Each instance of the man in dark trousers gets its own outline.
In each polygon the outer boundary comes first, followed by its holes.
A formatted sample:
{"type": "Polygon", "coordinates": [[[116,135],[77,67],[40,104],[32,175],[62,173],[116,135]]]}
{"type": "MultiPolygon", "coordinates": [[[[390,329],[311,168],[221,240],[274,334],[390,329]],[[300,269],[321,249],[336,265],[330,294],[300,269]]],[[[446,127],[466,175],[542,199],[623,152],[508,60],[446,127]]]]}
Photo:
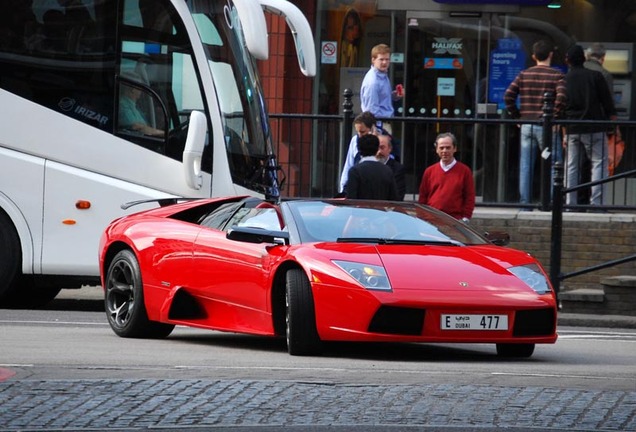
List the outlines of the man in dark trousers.
{"type": "MultiPolygon", "coordinates": [[[[547,91],[555,94],[555,117],[560,118],[565,102],[565,89],[564,76],[562,72],[551,67],[554,47],[545,40],[540,40],[533,44],[533,51],[532,58],[537,64],[519,73],[507,89],[504,95],[504,101],[511,117],[526,120],[540,120],[543,114],[544,95],[547,91]],[[521,100],[518,108],[517,99],[521,100]]],[[[519,184],[520,203],[525,204],[531,203],[532,197],[533,174],[537,155],[540,151],[542,143],[543,127],[539,125],[525,123],[520,126],[520,151],[519,184]]],[[[560,144],[558,141],[556,158],[561,159],[560,144]]]]}
{"type": "MultiPolygon", "coordinates": [[[[617,116],[613,100],[604,77],[600,72],[588,69],[583,66],[585,59],[583,48],[579,45],[575,45],[567,51],[566,60],[569,70],[565,77],[567,100],[565,110],[565,117],[570,120],[616,120],[617,116]]],[[[580,172],[583,161],[584,151],[591,163],[591,180],[596,181],[608,176],[608,156],[607,135],[608,129],[606,125],[592,124],[570,125],[566,127],[567,149],[566,184],[567,188],[576,187],[580,182],[580,172]]],[[[590,205],[601,205],[603,185],[592,186],[590,200],[590,205]]],[[[568,205],[576,205],[578,200],[577,192],[571,192],[567,194],[566,201],[568,205]]]]}
{"type": "Polygon", "coordinates": [[[349,170],[346,192],[347,198],[356,199],[390,200],[395,201],[399,199],[396,182],[392,169],[376,159],[376,155],[379,149],[379,140],[377,136],[372,134],[367,134],[358,138],[358,150],[361,156],[360,161],[349,170]]]}

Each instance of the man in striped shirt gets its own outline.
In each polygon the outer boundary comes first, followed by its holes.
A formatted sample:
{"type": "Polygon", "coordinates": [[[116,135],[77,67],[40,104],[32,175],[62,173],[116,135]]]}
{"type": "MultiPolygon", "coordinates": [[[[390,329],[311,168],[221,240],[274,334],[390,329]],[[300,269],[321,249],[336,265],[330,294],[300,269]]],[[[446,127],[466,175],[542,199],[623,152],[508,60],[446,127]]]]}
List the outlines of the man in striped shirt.
{"type": "MultiPolygon", "coordinates": [[[[555,105],[555,118],[560,117],[563,111],[566,99],[564,74],[551,66],[553,46],[544,40],[540,40],[534,44],[532,57],[536,65],[520,72],[504,93],[504,102],[511,117],[526,120],[540,120],[543,114],[542,109],[545,92],[551,92],[556,96],[555,105]],[[520,101],[520,108],[516,107],[517,97],[520,101]]],[[[520,203],[526,204],[531,203],[533,175],[538,150],[542,148],[542,126],[534,124],[521,124],[519,180],[520,203]]],[[[555,143],[554,147],[557,154],[553,156],[560,159],[562,154],[560,143],[555,143]]],[[[554,133],[554,141],[560,140],[559,134],[554,133]]]]}

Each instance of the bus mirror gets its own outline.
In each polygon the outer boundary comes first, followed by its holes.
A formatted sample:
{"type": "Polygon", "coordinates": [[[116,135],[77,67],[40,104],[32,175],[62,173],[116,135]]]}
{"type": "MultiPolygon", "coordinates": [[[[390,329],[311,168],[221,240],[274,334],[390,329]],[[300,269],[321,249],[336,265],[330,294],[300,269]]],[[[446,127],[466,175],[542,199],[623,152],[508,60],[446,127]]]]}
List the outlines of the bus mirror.
{"type": "Polygon", "coordinates": [[[316,72],[316,58],[313,34],[308,22],[304,15],[297,6],[286,0],[258,0],[266,11],[284,16],[294,38],[299,65],[303,74],[307,76],[315,76],[316,72]]]}
{"type": "Polygon", "coordinates": [[[183,153],[183,164],[186,183],[191,189],[199,190],[202,186],[202,180],[201,163],[207,132],[207,120],[205,114],[199,111],[191,111],[185,147],[183,153]]]}
{"type": "Polygon", "coordinates": [[[268,60],[268,32],[264,14],[262,9],[257,3],[250,0],[234,0],[234,4],[239,18],[245,39],[245,42],[251,55],[260,60],[268,60]]]}

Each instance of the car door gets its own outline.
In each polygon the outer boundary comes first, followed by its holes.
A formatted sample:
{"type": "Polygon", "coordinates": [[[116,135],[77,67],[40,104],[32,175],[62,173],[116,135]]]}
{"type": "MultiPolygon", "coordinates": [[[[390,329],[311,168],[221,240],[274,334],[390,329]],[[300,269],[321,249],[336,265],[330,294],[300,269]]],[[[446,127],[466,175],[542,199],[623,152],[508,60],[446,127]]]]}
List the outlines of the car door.
{"type": "Polygon", "coordinates": [[[251,243],[226,239],[226,233],[234,226],[246,226],[267,229],[281,229],[277,210],[273,208],[256,208],[250,205],[245,205],[239,209],[220,227],[215,228],[203,226],[195,242],[192,280],[199,299],[206,303],[206,309],[213,312],[208,318],[213,325],[218,328],[256,333],[272,333],[272,328],[269,301],[269,276],[272,262],[268,250],[272,245],[251,243]]]}

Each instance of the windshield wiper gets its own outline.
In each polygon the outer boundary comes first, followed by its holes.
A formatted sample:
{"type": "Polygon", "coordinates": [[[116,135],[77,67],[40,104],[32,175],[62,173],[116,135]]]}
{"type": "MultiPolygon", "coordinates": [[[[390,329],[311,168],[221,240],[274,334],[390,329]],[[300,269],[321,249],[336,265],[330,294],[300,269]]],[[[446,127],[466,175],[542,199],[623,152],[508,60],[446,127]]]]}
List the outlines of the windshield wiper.
{"type": "Polygon", "coordinates": [[[250,163],[245,163],[245,167],[250,171],[244,177],[241,182],[244,185],[249,188],[265,195],[267,201],[278,201],[280,198],[280,190],[282,189],[285,178],[282,166],[276,164],[276,156],[273,154],[266,155],[260,154],[249,154],[250,163]],[[279,180],[276,174],[280,171],[283,175],[283,179],[279,180]]]}
{"type": "Polygon", "coordinates": [[[451,240],[444,241],[442,240],[424,240],[402,239],[376,238],[365,237],[341,237],[336,240],[339,243],[368,243],[381,244],[418,245],[454,246],[463,246],[463,244],[459,242],[451,240]]]}

